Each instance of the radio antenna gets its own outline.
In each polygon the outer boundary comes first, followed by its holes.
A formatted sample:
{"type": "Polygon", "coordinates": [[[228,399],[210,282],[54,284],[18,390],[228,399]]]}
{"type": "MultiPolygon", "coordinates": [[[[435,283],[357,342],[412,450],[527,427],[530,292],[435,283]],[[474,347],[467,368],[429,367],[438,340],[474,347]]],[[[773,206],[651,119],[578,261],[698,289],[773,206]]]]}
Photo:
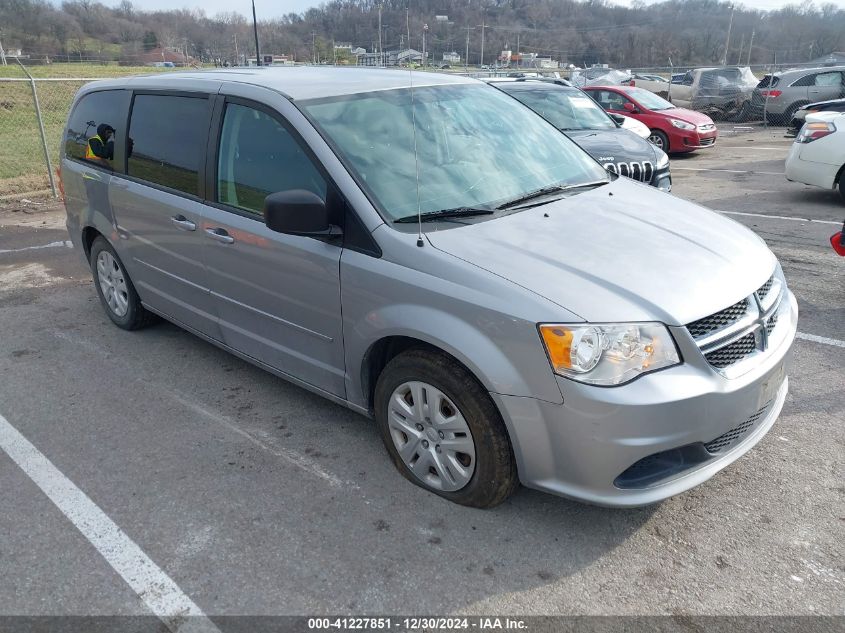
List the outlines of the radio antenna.
{"type": "Polygon", "coordinates": [[[410,56],[409,59],[409,69],[410,91],[412,111],[413,144],[415,167],[415,177],[418,223],[418,234],[417,247],[424,247],[424,242],[422,234],[421,207],[420,190],[420,182],[419,163],[417,149],[417,139],[415,117],[415,104],[413,84],[413,71],[410,66],[410,56]]]}

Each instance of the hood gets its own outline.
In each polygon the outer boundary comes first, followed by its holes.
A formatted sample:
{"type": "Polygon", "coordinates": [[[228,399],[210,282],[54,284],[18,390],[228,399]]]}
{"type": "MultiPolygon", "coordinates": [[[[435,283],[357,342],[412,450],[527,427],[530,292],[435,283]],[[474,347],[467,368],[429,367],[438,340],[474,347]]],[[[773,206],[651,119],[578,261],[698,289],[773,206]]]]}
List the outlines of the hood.
{"type": "Polygon", "coordinates": [[[647,161],[656,163],[656,153],[653,145],[631,131],[618,128],[603,130],[568,130],[564,133],[601,164],[634,161],[638,162],[647,161]]]}
{"type": "Polygon", "coordinates": [[[611,184],[521,212],[444,231],[429,231],[426,235],[434,247],[528,289],[591,322],[634,321],[658,321],[680,326],[725,308],[752,293],[770,277],[777,261],[763,241],[743,225],[699,206],[621,177],[611,184]]]}
{"type": "Polygon", "coordinates": [[[697,125],[713,124],[713,120],[705,114],[692,110],[684,108],[672,108],[670,109],[655,111],[655,112],[668,117],[675,118],[697,125]]]}

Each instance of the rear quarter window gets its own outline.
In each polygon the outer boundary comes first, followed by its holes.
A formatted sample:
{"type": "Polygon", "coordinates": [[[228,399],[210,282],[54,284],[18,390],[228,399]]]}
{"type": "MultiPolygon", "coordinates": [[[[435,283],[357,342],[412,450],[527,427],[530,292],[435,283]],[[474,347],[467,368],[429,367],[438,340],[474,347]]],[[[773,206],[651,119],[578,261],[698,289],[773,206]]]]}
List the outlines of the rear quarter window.
{"type": "Polygon", "coordinates": [[[125,131],[130,95],[128,90],[108,90],[89,93],[80,98],[69,117],[64,139],[64,153],[67,158],[83,161],[93,165],[110,170],[114,170],[114,147],[125,131]]]}

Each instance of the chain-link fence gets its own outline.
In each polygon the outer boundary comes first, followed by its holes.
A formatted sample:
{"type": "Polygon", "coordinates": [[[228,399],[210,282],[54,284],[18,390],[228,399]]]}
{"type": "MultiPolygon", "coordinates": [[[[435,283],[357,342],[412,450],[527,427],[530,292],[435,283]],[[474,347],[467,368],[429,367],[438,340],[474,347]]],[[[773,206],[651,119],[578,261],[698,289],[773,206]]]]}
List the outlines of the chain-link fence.
{"type": "Polygon", "coordinates": [[[153,68],[123,67],[88,64],[57,64],[28,68],[12,63],[0,67],[0,200],[13,198],[55,195],[58,184],[54,171],[58,166],[62,130],[75,94],[86,83],[95,79],[160,70],[153,68]]]}

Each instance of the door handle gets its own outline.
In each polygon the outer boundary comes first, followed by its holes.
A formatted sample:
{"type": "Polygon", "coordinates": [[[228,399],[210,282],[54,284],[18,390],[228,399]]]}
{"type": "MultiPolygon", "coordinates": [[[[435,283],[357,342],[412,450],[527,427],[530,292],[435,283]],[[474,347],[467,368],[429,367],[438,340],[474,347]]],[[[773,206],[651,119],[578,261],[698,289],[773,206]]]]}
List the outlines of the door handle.
{"type": "Polygon", "coordinates": [[[216,228],[210,228],[204,229],[209,237],[221,243],[226,244],[231,244],[235,241],[233,237],[229,235],[227,231],[224,229],[218,227],[216,228]]]}
{"type": "Polygon", "coordinates": [[[189,231],[196,231],[196,224],[183,216],[182,214],[175,216],[171,217],[171,222],[178,228],[189,231]]]}

